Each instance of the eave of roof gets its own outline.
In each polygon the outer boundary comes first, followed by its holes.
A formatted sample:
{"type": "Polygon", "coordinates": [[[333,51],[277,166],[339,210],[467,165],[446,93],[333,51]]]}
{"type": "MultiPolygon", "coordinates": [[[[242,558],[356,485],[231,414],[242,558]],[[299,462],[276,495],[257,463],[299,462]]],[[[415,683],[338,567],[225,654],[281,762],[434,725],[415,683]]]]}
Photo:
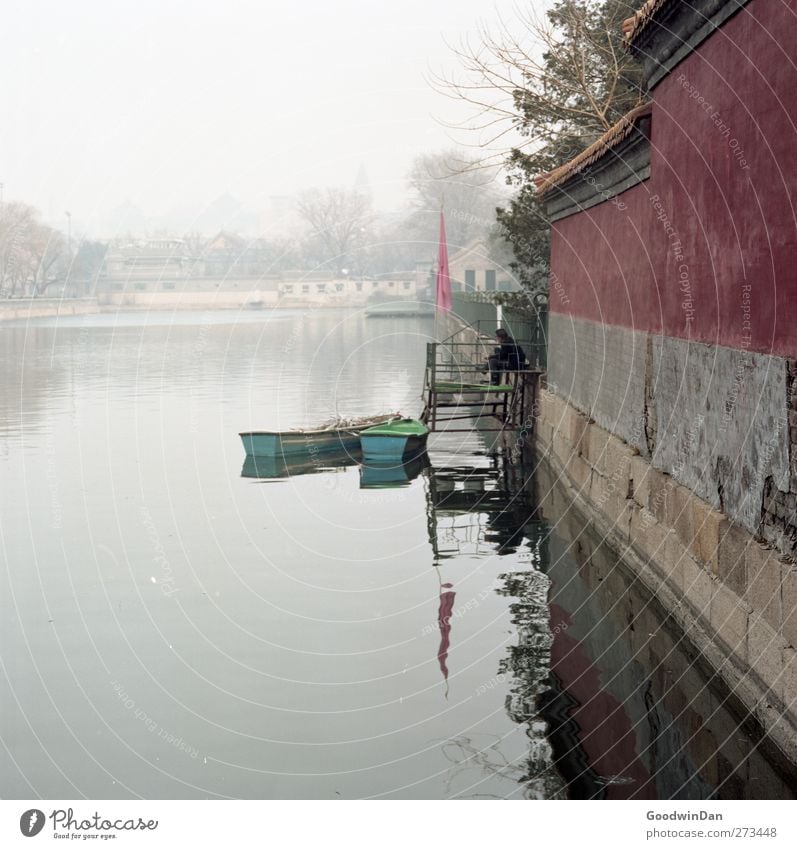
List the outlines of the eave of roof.
{"type": "Polygon", "coordinates": [[[652,22],[656,16],[664,7],[672,4],[675,0],[647,0],[634,15],[623,21],[622,26],[626,48],[631,47],[652,22]]]}
{"type": "Polygon", "coordinates": [[[584,170],[617,146],[629,136],[641,118],[651,116],[651,103],[647,102],[636,107],[627,113],[598,139],[575,157],[552,171],[538,176],[534,180],[538,196],[542,196],[584,170]]]}

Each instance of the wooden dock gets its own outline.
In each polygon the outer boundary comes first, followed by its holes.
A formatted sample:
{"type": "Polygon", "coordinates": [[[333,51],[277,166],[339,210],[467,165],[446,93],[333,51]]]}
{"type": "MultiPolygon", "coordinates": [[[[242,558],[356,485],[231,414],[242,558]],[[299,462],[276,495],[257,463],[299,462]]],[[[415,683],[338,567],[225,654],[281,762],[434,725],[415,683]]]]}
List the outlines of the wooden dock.
{"type": "Polygon", "coordinates": [[[532,368],[503,372],[498,386],[490,384],[485,361],[489,343],[485,340],[459,339],[455,336],[443,342],[428,342],[423,395],[425,407],[420,417],[432,432],[471,432],[475,429],[482,431],[522,430],[528,433],[533,432],[540,378],[543,369],[532,368]]]}

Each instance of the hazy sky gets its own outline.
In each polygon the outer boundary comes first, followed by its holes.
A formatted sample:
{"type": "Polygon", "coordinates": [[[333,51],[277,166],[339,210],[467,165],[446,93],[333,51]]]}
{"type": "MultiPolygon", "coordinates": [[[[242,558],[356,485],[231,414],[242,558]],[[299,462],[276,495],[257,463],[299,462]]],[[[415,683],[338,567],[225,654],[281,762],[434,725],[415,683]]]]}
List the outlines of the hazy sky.
{"type": "Polygon", "coordinates": [[[0,52],[0,177],[7,200],[23,200],[39,207],[49,223],[63,227],[63,210],[70,210],[78,228],[100,230],[108,212],[127,200],[156,216],[179,207],[197,211],[227,191],[255,210],[267,208],[269,196],[289,194],[316,185],[352,185],[361,162],[366,168],[377,207],[387,208],[401,204],[406,173],[414,155],[451,146],[451,133],[434,120],[464,115],[463,109],[431,90],[424,78],[430,70],[456,70],[456,60],[445,45],[473,32],[478,22],[512,17],[515,0],[392,0],[338,0],[207,2],[203,0],[74,0],[5,0],[0,52]]]}

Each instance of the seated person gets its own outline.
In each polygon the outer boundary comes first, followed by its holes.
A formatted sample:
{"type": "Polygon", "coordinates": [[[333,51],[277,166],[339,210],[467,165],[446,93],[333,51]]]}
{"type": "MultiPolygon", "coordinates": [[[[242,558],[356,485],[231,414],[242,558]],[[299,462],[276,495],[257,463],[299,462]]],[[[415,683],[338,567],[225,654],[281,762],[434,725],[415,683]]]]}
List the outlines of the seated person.
{"type": "Polygon", "coordinates": [[[500,345],[495,348],[493,355],[488,358],[491,385],[500,385],[501,372],[520,370],[525,364],[525,352],[504,329],[500,328],[496,332],[496,338],[500,345]]]}

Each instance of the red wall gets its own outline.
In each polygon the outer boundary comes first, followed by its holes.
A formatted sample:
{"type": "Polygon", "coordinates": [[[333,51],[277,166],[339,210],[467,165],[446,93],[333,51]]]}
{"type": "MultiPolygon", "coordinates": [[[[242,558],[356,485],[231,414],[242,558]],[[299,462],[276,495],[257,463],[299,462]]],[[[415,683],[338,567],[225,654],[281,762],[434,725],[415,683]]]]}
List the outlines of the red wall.
{"type": "Polygon", "coordinates": [[[797,67],[797,24],[786,3],[753,0],[664,79],[653,92],[651,178],[616,198],[554,224],[552,242],[551,310],[601,322],[768,353],[797,356],[797,67]],[[675,233],[667,234],[667,223],[656,216],[666,216],[675,233]],[[680,260],[673,245],[680,239],[680,260]]]}

